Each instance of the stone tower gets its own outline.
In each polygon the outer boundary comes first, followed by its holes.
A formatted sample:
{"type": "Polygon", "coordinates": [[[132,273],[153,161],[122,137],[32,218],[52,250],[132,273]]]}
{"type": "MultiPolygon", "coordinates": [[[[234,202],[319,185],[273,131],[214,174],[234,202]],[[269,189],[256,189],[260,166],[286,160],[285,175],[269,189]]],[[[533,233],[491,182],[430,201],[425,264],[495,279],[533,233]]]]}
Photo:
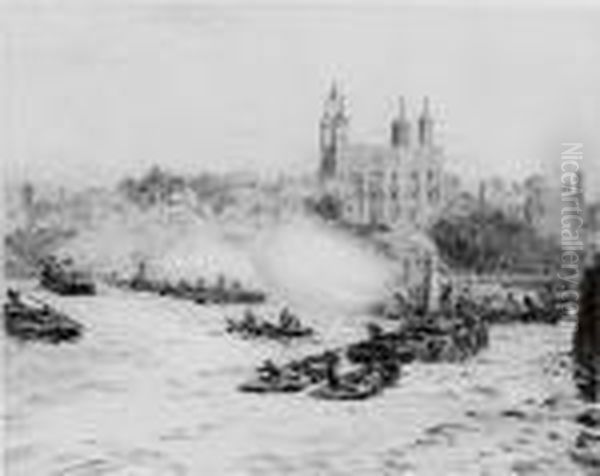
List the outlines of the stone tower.
{"type": "Polygon", "coordinates": [[[429,98],[425,97],[423,101],[423,109],[418,121],[418,127],[419,147],[429,147],[433,146],[433,135],[434,121],[431,115],[429,104],[429,98]]]}
{"type": "Polygon", "coordinates": [[[320,172],[320,176],[321,180],[325,180],[335,177],[336,172],[338,165],[339,153],[341,148],[347,141],[348,119],[345,108],[345,99],[338,89],[337,85],[333,83],[329,94],[325,102],[323,115],[320,122],[320,153],[321,157],[320,172]]]}
{"type": "Polygon", "coordinates": [[[399,102],[399,109],[397,118],[392,121],[391,128],[391,143],[394,148],[401,147],[408,148],[410,144],[411,125],[407,117],[405,100],[404,97],[400,97],[399,102]]]}

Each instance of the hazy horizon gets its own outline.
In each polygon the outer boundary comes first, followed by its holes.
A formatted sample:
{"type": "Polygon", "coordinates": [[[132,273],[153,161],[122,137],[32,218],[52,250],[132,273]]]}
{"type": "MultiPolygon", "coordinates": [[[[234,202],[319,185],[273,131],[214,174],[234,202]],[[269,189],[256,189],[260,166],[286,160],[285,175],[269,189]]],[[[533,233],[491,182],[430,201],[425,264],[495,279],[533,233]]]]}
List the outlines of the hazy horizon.
{"type": "Polygon", "coordinates": [[[449,158],[449,167],[467,181],[491,174],[514,180],[558,165],[562,142],[583,142],[587,191],[598,189],[600,141],[597,137],[600,73],[600,21],[598,11],[585,9],[437,8],[400,7],[314,8],[209,7],[191,4],[105,5],[90,1],[86,6],[16,8],[11,11],[7,49],[8,149],[5,172],[9,181],[28,179],[79,186],[111,184],[124,175],[141,173],[154,164],[182,173],[221,172],[250,169],[259,173],[308,172],[318,166],[317,129],[323,101],[332,80],[337,80],[348,97],[351,119],[351,141],[387,143],[389,123],[395,113],[398,95],[405,95],[415,118],[424,95],[430,95],[436,116],[440,119],[439,136],[449,158]]]}

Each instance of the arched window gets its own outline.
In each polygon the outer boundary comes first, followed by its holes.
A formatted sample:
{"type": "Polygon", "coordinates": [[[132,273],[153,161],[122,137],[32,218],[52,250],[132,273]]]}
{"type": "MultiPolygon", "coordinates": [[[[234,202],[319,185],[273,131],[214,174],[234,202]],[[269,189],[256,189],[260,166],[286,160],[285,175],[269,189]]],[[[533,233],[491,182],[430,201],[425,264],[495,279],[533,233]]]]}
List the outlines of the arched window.
{"type": "Polygon", "coordinates": [[[414,223],[416,223],[417,219],[417,209],[415,208],[411,208],[410,213],[410,221],[414,223]]]}
{"type": "Polygon", "coordinates": [[[432,204],[436,204],[438,203],[440,199],[440,194],[439,189],[438,187],[434,187],[429,190],[428,197],[428,201],[432,204]]]}
{"type": "Polygon", "coordinates": [[[419,175],[417,171],[413,171],[412,173],[411,171],[412,194],[413,198],[418,198],[418,197],[420,193],[420,186],[419,175]]]}

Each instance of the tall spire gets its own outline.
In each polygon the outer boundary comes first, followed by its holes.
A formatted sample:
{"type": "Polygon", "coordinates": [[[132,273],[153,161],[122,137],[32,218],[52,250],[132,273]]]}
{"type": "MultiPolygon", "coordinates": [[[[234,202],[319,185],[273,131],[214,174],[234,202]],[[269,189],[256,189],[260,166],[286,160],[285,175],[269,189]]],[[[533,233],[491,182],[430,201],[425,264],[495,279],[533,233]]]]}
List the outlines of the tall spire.
{"type": "Polygon", "coordinates": [[[339,85],[337,81],[333,80],[331,84],[327,98],[325,102],[325,116],[342,120],[346,120],[346,103],[344,95],[341,93],[339,85]]]}
{"type": "Polygon", "coordinates": [[[428,95],[423,98],[423,106],[422,117],[427,118],[431,118],[430,109],[430,103],[428,95]]]}
{"type": "Polygon", "coordinates": [[[340,93],[339,88],[337,88],[337,83],[336,85],[336,90],[338,105],[338,110],[341,117],[345,119],[346,117],[346,99],[344,95],[345,94],[340,93]]]}
{"type": "Polygon", "coordinates": [[[433,132],[434,122],[431,114],[430,107],[429,97],[425,96],[423,100],[423,109],[418,121],[419,135],[419,143],[421,147],[428,147],[433,145],[433,132]]]}
{"type": "Polygon", "coordinates": [[[337,81],[333,80],[325,102],[324,110],[319,129],[321,156],[321,177],[324,179],[334,177],[341,147],[346,143],[347,139],[348,119],[345,108],[345,98],[340,92],[337,81]]]}
{"type": "Polygon", "coordinates": [[[333,101],[337,100],[339,95],[338,86],[336,80],[333,80],[331,86],[329,95],[329,99],[333,101]]]}
{"type": "Polygon", "coordinates": [[[400,95],[399,100],[399,119],[404,120],[407,118],[406,107],[405,97],[400,95]]]}
{"type": "Polygon", "coordinates": [[[407,110],[404,96],[400,96],[398,100],[398,116],[392,121],[391,128],[391,142],[393,147],[403,147],[408,148],[410,145],[410,124],[407,117],[407,110]]]}

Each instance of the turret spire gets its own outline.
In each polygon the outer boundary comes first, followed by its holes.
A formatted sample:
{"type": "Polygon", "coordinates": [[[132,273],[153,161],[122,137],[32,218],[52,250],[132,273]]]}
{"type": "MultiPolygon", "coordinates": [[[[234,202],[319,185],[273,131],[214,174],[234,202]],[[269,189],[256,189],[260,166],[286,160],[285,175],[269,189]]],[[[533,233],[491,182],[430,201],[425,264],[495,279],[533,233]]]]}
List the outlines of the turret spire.
{"type": "Polygon", "coordinates": [[[405,97],[400,95],[399,100],[399,118],[404,120],[407,116],[406,108],[406,104],[405,97]]]}
{"type": "Polygon", "coordinates": [[[321,173],[323,179],[334,177],[341,147],[346,143],[348,124],[349,120],[346,113],[345,97],[340,92],[337,82],[333,81],[326,100],[323,114],[320,124],[321,173]]]}
{"type": "Polygon", "coordinates": [[[422,117],[427,118],[431,118],[430,109],[430,103],[428,95],[423,98],[423,106],[422,117]]]}
{"type": "Polygon", "coordinates": [[[392,146],[408,148],[410,145],[410,123],[407,116],[406,104],[404,96],[400,96],[398,100],[398,116],[392,121],[391,128],[391,140],[392,146]]]}
{"type": "Polygon", "coordinates": [[[429,147],[433,145],[433,132],[434,122],[431,114],[430,107],[429,97],[425,96],[423,100],[423,107],[421,115],[418,122],[419,128],[419,143],[421,147],[429,147]]]}
{"type": "Polygon", "coordinates": [[[332,101],[333,100],[337,99],[338,95],[338,89],[337,82],[334,80],[333,80],[331,85],[329,97],[332,101]]]}

